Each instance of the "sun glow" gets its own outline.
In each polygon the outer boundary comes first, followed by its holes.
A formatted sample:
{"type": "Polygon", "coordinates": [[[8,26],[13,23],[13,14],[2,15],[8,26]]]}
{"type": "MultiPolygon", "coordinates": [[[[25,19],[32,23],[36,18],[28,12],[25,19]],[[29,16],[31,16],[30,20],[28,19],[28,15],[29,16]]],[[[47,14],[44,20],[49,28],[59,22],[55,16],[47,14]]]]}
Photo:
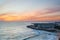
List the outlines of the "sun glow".
{"type": "Polygon", "coordinates": [[[0,21],[47,21],[48,20],[48,21],[54,21],[54,20],[56,21],[56,20],[60,20],[60,15],[59,15],[60,13],[59,10],[57,11],[57,9],[53,10],[51,9],[49,10],[47,9],[47,10],[35,10],[35,11],[30,11],[28,12],[28,11],[27,12],[7,12],[8,13],[0,14],[0,21]],[[48,11],[47,10],[48,10],[48,11]],[[52,10],[52,11],[51,11],[52,10]]]}

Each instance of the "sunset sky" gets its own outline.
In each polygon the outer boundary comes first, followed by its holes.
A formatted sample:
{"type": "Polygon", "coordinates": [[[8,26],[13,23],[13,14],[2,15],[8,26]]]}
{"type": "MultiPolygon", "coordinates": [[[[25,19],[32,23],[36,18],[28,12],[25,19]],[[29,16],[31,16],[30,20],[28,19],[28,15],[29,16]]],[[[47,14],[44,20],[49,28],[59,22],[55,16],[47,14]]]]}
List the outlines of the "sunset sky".
{"type": "Polygon", "coordinates": [[[60,0],[0,0],[0,21],[60,21],[60,0]]]}

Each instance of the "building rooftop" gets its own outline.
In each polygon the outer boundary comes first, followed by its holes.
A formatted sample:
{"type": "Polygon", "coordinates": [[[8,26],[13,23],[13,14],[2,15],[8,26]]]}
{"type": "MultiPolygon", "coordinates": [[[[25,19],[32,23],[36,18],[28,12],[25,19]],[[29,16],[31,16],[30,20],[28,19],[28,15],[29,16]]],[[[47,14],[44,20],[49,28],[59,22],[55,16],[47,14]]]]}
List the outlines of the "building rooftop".
{"type": "Polygon", "coordinates": [[[34,24],[56,24],[54,23],[31,23],[34,24]]]}

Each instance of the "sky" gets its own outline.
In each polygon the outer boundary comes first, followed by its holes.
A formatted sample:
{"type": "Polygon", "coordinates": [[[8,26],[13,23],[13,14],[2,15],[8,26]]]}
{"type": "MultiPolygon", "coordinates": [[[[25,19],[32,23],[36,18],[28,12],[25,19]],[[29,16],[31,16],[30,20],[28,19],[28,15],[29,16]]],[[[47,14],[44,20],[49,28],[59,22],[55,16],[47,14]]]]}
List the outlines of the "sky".
{"type": "Polygon", "coordinates": [[[60,0],[0,0],[0,21],[60,21],[60,0]]]}

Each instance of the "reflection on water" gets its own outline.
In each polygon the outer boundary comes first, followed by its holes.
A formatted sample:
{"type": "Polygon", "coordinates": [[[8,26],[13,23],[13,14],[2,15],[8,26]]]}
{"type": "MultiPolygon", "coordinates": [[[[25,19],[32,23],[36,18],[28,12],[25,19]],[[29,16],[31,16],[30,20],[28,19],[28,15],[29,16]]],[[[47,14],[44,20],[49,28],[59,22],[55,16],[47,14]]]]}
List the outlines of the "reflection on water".
{"type": "Polygon", "coordinates": [[[20,27],[3,27],[5,28],[1,28],[0,31],[0,37],[1,35],[0,39],[2,36],[2,39],[7,39],[5,38],[14,39],[18,38],[22,39],[28,36],[34,35],[35,35],[33,31],[32,33],[32,30],[26,28],[20,27]],[[27,34],[27,32],[28,32],[28,33],[27,34]],[[30,34],[31,34],[32,35],[30,35],[30,34]]]}
{"type": "Polygon", "coordinates": [[[31,23],[27,22],[28,23],[24,22],[0,22],[0,40],[24,40],[22,39],[29,40],[44,40],[42,39],[48,40],[48,39],[51,40],[57,40],[57,35],[56,37],[55,33],[45,32],[47,31],[35,30],[27,28],[26,29],[26,25],[29,25],[31,23]],[[51,39],[49,39],[49,38],[50,38],[51,39]]]}

